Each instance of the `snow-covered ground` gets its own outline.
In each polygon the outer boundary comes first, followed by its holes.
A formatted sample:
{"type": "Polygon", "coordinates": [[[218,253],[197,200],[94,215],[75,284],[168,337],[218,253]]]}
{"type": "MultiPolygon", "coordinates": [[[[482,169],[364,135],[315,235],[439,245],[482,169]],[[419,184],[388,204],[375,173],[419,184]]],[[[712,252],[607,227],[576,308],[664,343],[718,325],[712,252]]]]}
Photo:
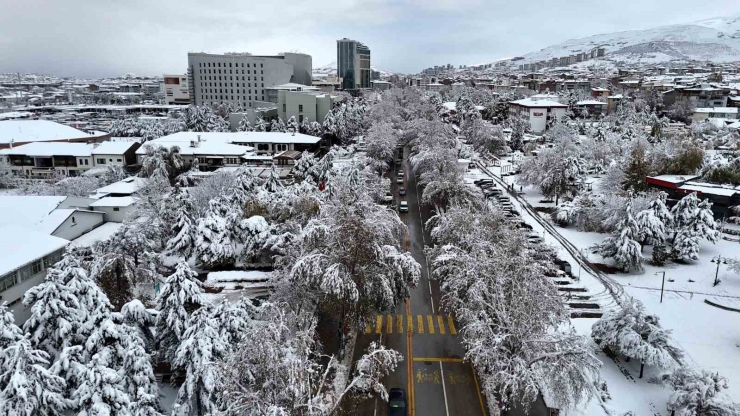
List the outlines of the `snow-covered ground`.
{"type": "MultiPolygon", "coordinates": [[[[687,365],[719,373],[728,379],[729,389],[724,392],[736,402],[740,396],[740,313],[720,309],[705,303],[705,299],[727,306],[740,309],[740,276],[729,271],[725,265],[720,266],[719,277],[722,283],[713,287],[716,264],[710,261],[715,255],[740,258],[740,243],[721,240],[716,244],[702,242],[700,260],[686,264],[669,263],[663,267],[656,267],[646,264],[643,273],[613,274],[612,278],[623,287],[626,293],[640,300],[649,312],[659,316],[663,327],[672,330],[675,341],[685,352],[687,365]],[[667,272],[663,302],[659,302],[662,276],[657,271],[667,272]]],[[[599,351],[598,356],[604,365],[601,372],[612,398],[606,402],[605,406],[619,416],[630,410],[635,415],[668,415],[666,404],[671,392],[667,388],[647,382],[650,378],[668,372],[646,366],[643,380],[639,379],[640,364],[633,361],[628,363],[621,359],[614,360],[599,351]]],[[[580,277],[579,282],[605,310],[612,308],[615,304],[601,282],[592,275],[581,270],[568,251],[522,208],[518,201],[512,199],[512,203],[527,223],[544,236],[546,242],[557,250],[560,257],[573,265],[573,274],[580,277]]],[[[606,234],[580,232],[573,227],[565,228],[555,226],[556,230],[592,262],[612,264],[611,260],[589,253],[587,248],[607,238],[606,234]]],[[[553,207],[554,203],[541,203],[544,199],[537,189],[527,186],[520,192],[530,205],[553,207]]],[[[597,399],[571,414],[576,415],[597,415],[606,413],[597,399]]],[[[578,333],[590,336],[591,326],[597,319],[577,318],[570,321],[578,333]]],[[[481,171],[469,172],[469,178],[485,176],[481,171]]],[[[515,177],[503,177],[507,184],[515,183],[515,177]]],[[[644,258],[650,258],[651,248],[645,247],[644,258]]],[[[491,166],[490,173],[497,174],[499,169],[491,166]]],[[[546,214],[538,213],[542,219],[548,220],[546,214]]]]}

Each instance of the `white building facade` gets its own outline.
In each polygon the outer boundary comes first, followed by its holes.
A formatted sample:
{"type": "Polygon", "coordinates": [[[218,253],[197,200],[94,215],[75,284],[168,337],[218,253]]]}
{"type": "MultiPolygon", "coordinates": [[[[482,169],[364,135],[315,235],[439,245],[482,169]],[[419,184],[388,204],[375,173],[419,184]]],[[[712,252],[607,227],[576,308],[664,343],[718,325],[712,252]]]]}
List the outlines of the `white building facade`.
{"type": "Polygon", "coordinates": [[[514,118],[518,118],[529,124],[531,131],[535,133],[540,133],[544,132],[551,121],[555,119],[559,119],[566,114],[567,105],[562,104],[554,101],[546,100],[540,100],[529,98],[520,100],[509,102],[509,117],[514,118]]]}

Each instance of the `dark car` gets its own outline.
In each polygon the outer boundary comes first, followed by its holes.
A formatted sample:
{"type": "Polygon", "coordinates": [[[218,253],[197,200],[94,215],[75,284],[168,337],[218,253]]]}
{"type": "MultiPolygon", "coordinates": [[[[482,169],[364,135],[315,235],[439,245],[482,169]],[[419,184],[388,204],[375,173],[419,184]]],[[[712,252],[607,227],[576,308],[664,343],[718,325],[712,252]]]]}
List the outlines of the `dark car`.
{"type": "Polygon", "coordinates": [[[406,195],[406,189],[404,188],[400,188],[399,191],[399,195],[403,196],[406,195]]]}
{"type": "Polygon", "coordinates": [[[389,407],[389,416],[408,416],[407,405],[406,390],[398,388],[392,388],[389,393],[389,401],[388,399],[389,407]]]}

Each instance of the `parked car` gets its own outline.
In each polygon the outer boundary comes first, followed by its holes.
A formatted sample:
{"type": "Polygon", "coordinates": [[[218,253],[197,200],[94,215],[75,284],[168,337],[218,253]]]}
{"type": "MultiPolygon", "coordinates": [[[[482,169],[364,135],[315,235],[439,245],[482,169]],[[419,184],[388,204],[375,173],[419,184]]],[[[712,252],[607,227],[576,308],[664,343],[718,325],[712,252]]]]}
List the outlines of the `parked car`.
{"type": "Polygon", "coordinates": [[[399,207],[399,212],[408,212],[408,205],[407,201],[401,201],[399,207]]]}
{"type": "Polygon", "coordinates": [[[480,185],[486,183],[493,183],[493,180],[491,179],[477,179],[479,180],[475,180],[474,183],[476,185],[480,185]]]}
{"type": "Polygon", "coordinates": [[[393,200],[393,195],[390,193],[392,192],[387,192],[383,198],[383,202],[388,203],[392,202],[393,200]]]}
{"type": "Polygon", "coordinates": [[[399,195],[404,196],[406,195],[406,189],[402,187],[402,188],[399,189],[399,195]]]}
{"type": "Polygon", "coordinates": [[[403,184],[403,177],[399,177],[399,179],[398,177],[396,183],[400,185],[403,184]]]}
{"type": "Polygon", "coordinates": [[[389,409],[388,414],[390,416],[408,416],[407,405],[406,390],[399,388],[392,388],[389,393],[388,400],[389,409]]]}
{"type": "Polygon", "coordinates": [[[399,170],[397,173],[397,174],[399,177],[403,177],[404,176],[404,172],[403,170],[399,170]]]}

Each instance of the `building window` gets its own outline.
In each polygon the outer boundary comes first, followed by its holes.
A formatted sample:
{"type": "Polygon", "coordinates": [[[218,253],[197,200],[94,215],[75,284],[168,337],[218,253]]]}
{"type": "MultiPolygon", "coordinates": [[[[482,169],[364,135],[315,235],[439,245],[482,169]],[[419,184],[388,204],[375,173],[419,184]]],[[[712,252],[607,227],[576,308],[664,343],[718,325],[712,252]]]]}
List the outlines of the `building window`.
{"type": "Polygon", "coordinates": [[[304,117],[301,113],[301,115],[299,115],[299,123],[302,123],[304,119],[304,117]]]}
{"type": "Polygon", "coordinates": [[[44,267],[47,269],[51,267],[59,261],[61,260],[61,252],[56,252],[49,255],[44,258],[44,267]]]}
{"type": "Polygon", "coordinates": [[[98,158],[96,162],[98,164],[102,165],[106,164],[106,162],[104,158],[98,158]]]}
{"type": "Polygon", "coordinates": [[[299,104],[298,109],[299,112],[303,112],[303,105],[301,104],[299,104]]]}
{"type": "Polygon", "coordinates": [[[15,285],[16,283],[16,272],[14,271],[7,275],[2,277],[0,277],[0,291],[3,291],[15,285]]]}
{"type": "Polygon", "coordinates": [[[34,261],[31,265],[31,274],[34,275],[39,273],[43,270],[42,265],[42,261],[40,260],[36,260],[38,261],[34,261]]]}
{"type": "Polygon", "coordinates": [[[283,112],[286,112],[286,104],[283,104],[283,112]]]}
{"type": "Polygon", "coordinates": [[[287,150],[288,144],[277,144],[276,147],[278,152],[288,151],[287,150]]]}
{"type": "Polygon", "coordinates": [[[116,159],[117,162],[122,162],[122,159],[116,159]]]}
{"type": "Polygon", "coordinates": [[[70,222],[72,222],[71,226],[73,226],[77,225],[76,220],[74,216],[72,216],[72,221],[70,222]]]}
{"type": "Polygon", "coordinates": [[[269,145],[267,144],[258,144],[257,147],[258,151],[268,151],[269,149],[269,145]]]}
{"type": "Polygon", "coordinates": [[[120,208],[118,207],[113,207],[113,211],[116,212],[120,211],[120,208]]]}

